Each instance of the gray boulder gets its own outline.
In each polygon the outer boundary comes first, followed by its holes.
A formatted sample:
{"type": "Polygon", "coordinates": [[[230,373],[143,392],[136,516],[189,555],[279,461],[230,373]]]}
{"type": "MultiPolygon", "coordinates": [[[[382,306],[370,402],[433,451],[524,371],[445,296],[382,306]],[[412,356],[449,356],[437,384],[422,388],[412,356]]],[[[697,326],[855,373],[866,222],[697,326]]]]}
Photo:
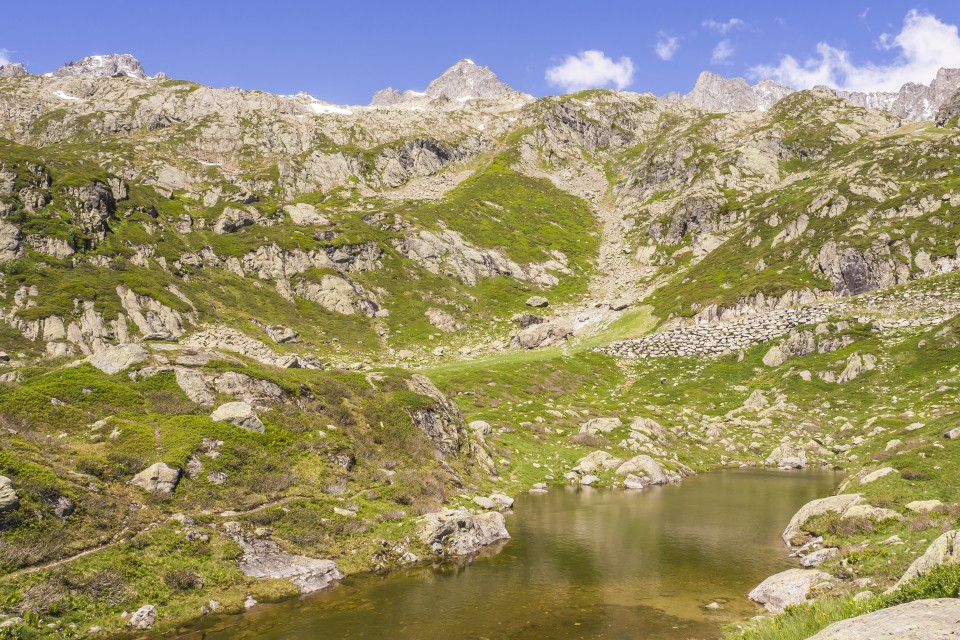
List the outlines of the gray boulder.
{"type": "Polygon", "coordinates": [[[583,474],[590,474],[600,469],[604,469],[609,470],[618,468],[623,462],[621,459],[605,451],[599,450],[590,453],[579,460],[573,469],[575,472],[583,474]]]}
{"type": "Polygon", "coordinates": [[[638,455],[623,463],[616,469],[616,473],[620,475],[627,475],[630,480],[632,485],[626,488],[642,488],[646,486],[667,484],[670,480],[659,463],[651,457],[647,455],[638,455]]]}
{"type": "Polygon", "coordinates": [[[749,598],[755,602],[764,606],[768,611],[779,612],[788,606],[803,603],[807,598],[814,585],[830,580],[832,576],[821,571],[805,569],[790,569],[770,576],[748,594],[749,598]]]}
{"type": "Polygon", "coordinates": [[[918,600],[833,623],[809,639],[811,640],[895,640],[911,638],[918,640],[955,640],[958,635],[958,620],[960,620],[960,599],[951,598],[918,600]]]}
{"type": "Polygon", "coordinates": [[[147,604],[138,609],[132,616],[127,623],[127,628],[138,630],[148,630],[152,628],[155,623],[157,615],[157,611],[155,605],[147,604]]]}
{"type": "Polygon", "coordinates": [[[504,516],[497,511],[492,511],[473,515],[464,509],[456,510],[451,509],[423,516],[418,522],[417,528],[420,539],[432,549],[435,554],[449,556],[464,556],[476,553],[486,546],[510,538],[504,523],[504,516]]]}
{"type": "Polygon", "coordinates": [[[532,296],[526,300],[525,304],[530,307],[537,308],[544,308],[549,305],[549,301],[545,297],[541,296],[532,296]]]}
{"type": "Polygon", "coordinates": [[[19,499],[12,485],[12,481],[8,478],[4,476],[0,476],[0,512],[16,509],[19,505],[19,499]]]}
{"type": "Polygon", "coordinates": [[[157,462],[134,476],[130,483],[153,493],[160,495],[171,495],[174,491],[179,481],[181,473],[179,469],[172,468],[162,462],[157,462]]]}
{"type": "Polygon", "coordinates": [[[265,427],[257,415],[251,404],[244,402],[228,402],[218,407],[210,416],[212,420],[219,422],[227,422],[234,425],[249,431],[253,431],[262,433],[265,432],[265,427]]]}

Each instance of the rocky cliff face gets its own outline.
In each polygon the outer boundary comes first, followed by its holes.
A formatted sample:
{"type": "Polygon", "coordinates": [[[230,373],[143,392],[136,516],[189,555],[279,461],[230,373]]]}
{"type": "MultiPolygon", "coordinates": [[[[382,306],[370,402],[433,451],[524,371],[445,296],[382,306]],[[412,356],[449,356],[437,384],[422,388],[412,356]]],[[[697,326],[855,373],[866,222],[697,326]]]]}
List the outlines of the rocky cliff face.
{"type": "Polygon", "coordinates": [[[19,63],[14,62],[4,65],[0,65],[0,79],[14,77],[20,75],[25,75],[27,72],[24,66],[19,63]]]}
{"type": "Polygon", "coordinates": [[[57,78],[78,77],[105,78],[114,77],[128,77],[142,79],[147,77],[139,61],[130,54],[91,55],[78,61],[68,62],[54,71],[52,75],[57,78]]]}

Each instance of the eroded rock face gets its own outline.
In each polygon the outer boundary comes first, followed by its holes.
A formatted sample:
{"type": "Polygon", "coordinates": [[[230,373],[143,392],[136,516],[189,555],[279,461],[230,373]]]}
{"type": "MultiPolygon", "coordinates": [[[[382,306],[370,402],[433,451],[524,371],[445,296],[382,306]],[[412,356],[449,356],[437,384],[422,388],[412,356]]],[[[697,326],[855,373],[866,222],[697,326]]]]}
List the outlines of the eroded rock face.
{"type": "Polygon", "coordinates": [[[434,401],[434,405],[426,408],[408,409],[407,412],[416,426],[431,439],[438,450],[446,454],[457,455],[468,439],[464,418],[456,404],[440,392],[428,378],[419,374],[414,374],[406,383],[411,391],[430,398],[434,401]]]}
{"type": "Polygon", "coordinates": [[[912,638],[927,640],[954,640],[957,636],[957,622],[960,618],[960,599],[951,598],[918,600],[833,623],[809,639],[812,640],[894,640],[912,638]]]}
{"type": "Polygon", "coordinates": [[[298,296],[316,303],[329,310],[346,315],[352,315],[358,312],[365,316],[372,317],[376,316],[380,309],[378,305],[370,299],[360,286],[340,276],[324,275],[319,283],[307,281],[298,282],[293,289],[298,296]]]}
{"type": "Polygon", "coordinates": [[[281,402],[283,398],[283,390],[274,383],[233,371],[218,375],[213,381],[214,388],[220,393],[227,394],[245,402],[253,404],[267,404],[281,402]]]}
{"type": "Polygon", "coordinates": [[[173,468],[162,462],[157,462],[134,476],[131,483],[153,493],[160,495],[171,495],[174,491],[180,479],[181,473],[179,469],[173,468]]]}
{"type": "Polygon", "coordinates": [[[820,571],[804,569],[789,569],[769,577],[749,593],[748,597],[755,602],[764,606],[768,611],[779,612],[788,606],[805,602],[814,585],[831,580],[831,575],[820,571]]]}
{"type": "Polygon", "coordinates": [[[505,527],[503,514],[495,511],[478,514],[472,514],[464,509],[450,510],[426,515],[418,521],[418,532],[420,539],[438,555],[453,556],[464,556],[476,553],[486,546],[511,537],[505,527]]]}
{"type": "Polygon", "coordinates": [[[473,98],[492,98],[512,92],[511,87],[500,81],[496,74],[487,67],[476,65],[472,60],[462,59],[429,84],[425,92],[430,97],[444,97],[454,100],[473,98]]]}

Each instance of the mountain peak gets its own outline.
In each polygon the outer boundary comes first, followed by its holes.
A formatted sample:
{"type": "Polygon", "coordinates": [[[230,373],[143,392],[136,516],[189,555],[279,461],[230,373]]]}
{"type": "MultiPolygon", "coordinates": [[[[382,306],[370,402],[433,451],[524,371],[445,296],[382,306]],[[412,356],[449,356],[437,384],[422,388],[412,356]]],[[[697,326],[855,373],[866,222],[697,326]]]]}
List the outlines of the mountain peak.
{"type": "Polygon", "coordinates": [[[52,77],[92,77],[96,78],[113,77],[129,77],[141,79],[147,78],[140,62],[131,54],[90,55],[78,61],[68,62],[52,73],[52,77]]]}
{"type": "Polygon", "coordinates": [[[0,65],[0,78],[8,78],[27,74],[26,68],[21,63],[11,62],[5,65],[0,65]]]}
{"type": "Polygon", "coordinates": [[[470,98],[490,98],[499,96],[514,91],[511,87],[499,80],[496,74],[487,67],[480,66],[465,57],[449,68],[429,84],[425,92],[430,97],[445,97],[455,100],[462,100],[470,98]]]}

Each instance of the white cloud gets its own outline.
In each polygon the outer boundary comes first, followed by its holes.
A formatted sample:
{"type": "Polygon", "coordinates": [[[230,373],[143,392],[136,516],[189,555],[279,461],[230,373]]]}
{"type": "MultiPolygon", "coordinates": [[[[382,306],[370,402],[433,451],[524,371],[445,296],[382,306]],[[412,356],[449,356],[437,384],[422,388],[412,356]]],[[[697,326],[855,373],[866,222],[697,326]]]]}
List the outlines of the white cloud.
{"type": "Polygon", "coordinates": [[[912,10],[906,15],[901,31],[896,34],[883,34],[879,41],[879,49],[898,52],[892,63],[884,65],[870,62],[860,65],[854,63],[848,51],[821,42],[816,47],[816,55],[801,62],[789,55],[783,56],[777,65],[761,65],[751,69],[751,75],[757,78],[770,78],[799,89],[822,85],[849,91],[896,91],[907,82],[929,83],[941,67],[960,67],[960,37],[957,26],[940,21],[936,16],[912,10]]]}
{"type": "Polygon", "coordinates": [[[668,36],[666,33],[660,32],[655,47],[655,51],[658,57],[665,61],[671,60],[673,56],[679,48],[679,39],[674,36],[668,36]]]}
{"type": "Polygon", "coordinates": [[[0,66],[4,66],[11,63],[11,59],[9,59],[9,54],[13,52],[6,49],[0,48],[0,66]]]}
{"type": "Polygon", "coordinates": [[[722,34],[726,34],[733,29],[745,26],[745,21],[735,17],[724,22],[720,22],[713,19],[709,19],[702,22],[703,27],[716,31],[722,34]]]}
{"type": "Polygon", "coordinates": [[[730,57],[734,54],[735,50],[730,41],[725,39],[720,41],[713,49],[711,57],[711,63],[716,64],[724,64],[728,63],[730,57]]]}
{"type": "Polygon", "coordinates": [[[633,79],[634,67],[632,60],[628,57],[622,57],[616,61],[606,56],[601,50],[586,50],[575,56],[567,56],[561,64],[547,69],[545,77],[550,84],[561,87],[569,93],[586,89],[612,86],[618,89],[623,89],[630,85],[633,79]]]}

